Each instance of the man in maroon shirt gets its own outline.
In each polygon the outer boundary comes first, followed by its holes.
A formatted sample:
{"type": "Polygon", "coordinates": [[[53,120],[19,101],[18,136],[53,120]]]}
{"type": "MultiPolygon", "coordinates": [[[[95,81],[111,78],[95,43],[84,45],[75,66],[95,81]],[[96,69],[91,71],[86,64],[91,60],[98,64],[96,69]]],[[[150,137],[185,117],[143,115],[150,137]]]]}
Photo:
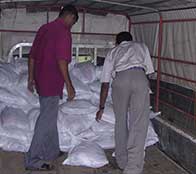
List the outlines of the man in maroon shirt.
{"type": "Polygon", "coordinates": [[[72,56],[71,51],[72,46],[71,31],[71,27],[77,22],[78,18],[78,14],[77,10],[74,6],[70,5],[66,5],[60,12],[59,17],[55,20],[51,22],[40,27],[38,31],[32,46],[30,53],[28,68],[29,68],[28,77],[28,89],[32,92],[34,92],[34,87],[39,95],[40,107],[40,114],[37,120],[35,127],[34,134],[31,145],[29,151],[25,155],[25,163],[26,169],[37,170],[49,170],[53,168],[48,162],[53,160],[57,158],[60,154],[58,133],[57,128],[57,120],[59,99],[62,98],[64,85],[65,82],[68,96],[67,100],[70,101],[75,97],[75,91],[70,78],[68,69],[68,65],[71,61],[72,56]]]}

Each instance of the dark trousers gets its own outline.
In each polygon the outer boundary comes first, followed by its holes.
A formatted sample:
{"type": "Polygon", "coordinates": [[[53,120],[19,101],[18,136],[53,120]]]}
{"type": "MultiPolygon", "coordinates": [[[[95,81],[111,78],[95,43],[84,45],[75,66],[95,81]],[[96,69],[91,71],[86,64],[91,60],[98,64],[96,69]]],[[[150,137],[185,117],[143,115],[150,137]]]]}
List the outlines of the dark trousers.
{"type": "Polygon", "coordinates": [[[40,96],[39,98],[40,104],[40,114],[36,122],[35,128],[34,130],[34,134],[29,151],[25,154],[25,165],[26,167],[35,168],[39,168],[46,161],[50,161],[56,159],[58,156],[60,151],[59,146],[59,140],[57,126],[58,107],[60,98],[59,96],[55,96],[45,97],[40,96]]]}

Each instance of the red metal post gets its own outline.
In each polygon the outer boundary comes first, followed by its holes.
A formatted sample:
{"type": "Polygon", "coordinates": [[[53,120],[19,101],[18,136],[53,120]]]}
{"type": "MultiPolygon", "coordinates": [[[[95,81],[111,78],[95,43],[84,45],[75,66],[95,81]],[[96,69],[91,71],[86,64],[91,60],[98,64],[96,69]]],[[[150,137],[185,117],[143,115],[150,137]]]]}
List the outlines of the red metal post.
{"type": "Polygon", "coordinates": [[[167,106],[172,108],[181,113],[187,116],[192,119],[195,119],[195,116],[190,113],[188,113],[177,107],[169,103],[162,100],[160,100],[160,103],[162,103],[167,106]]]}
{"type": "MultiPolygon", "coordinates": [[[[196,20],[196,18],[192,18],[190,19],[184,18],[186,19],[176,19],[162,20],[162,23],[174,23],[189,22],[195,22],[196,20]]],[[[158,25],[159,21],[141,21],[139,22],[133,22],[132,25],[139,25],[144,24],[142,25],[149,24],[156,24],[157,23],[158,25]]]]}
{"type": "Polygon", "coordinates": [[[177,92],[173,90],[168,88],[168,89],[164,87],[160,87],[160,89],[166,92],[177,95],[191,101],[196,103],[196,98],[193,98],[185,95],[179,92],[177,92]]]}
{"type": "MultiPolygon", "coordinates": [[[[162,60],[172,62],[181,63],[191,65],[196,65],[196,62],[194,62],[182,60],[175,58],[161,57],[159,58],[162,60]]],[[[152,58],[158,59],[158,56],[155,56],[151,55],[152,58]]]]}
{"type": "Polygon", "coordinates": [[[156,94],[156,105],[155,107],[156,113],[159,109],[159,102],[160,88],[161,72],[161,60],[160,56],[161,58],[162,42],[163,22],[162,15],[160,14],[159,13],[160,17],[159,28],[158,43],[158,57],[157,72],[157,82],[156,89],[157,87],[156,94]]]}
{"type": "Polygon", "coordinates": [[[160,74],[165,75],[169,77],[170,77],[182,80],[187,82],[196,83],[196,80],[189,79],[182,77],[170,74],[164,72],[160,72],[160,74]]]}

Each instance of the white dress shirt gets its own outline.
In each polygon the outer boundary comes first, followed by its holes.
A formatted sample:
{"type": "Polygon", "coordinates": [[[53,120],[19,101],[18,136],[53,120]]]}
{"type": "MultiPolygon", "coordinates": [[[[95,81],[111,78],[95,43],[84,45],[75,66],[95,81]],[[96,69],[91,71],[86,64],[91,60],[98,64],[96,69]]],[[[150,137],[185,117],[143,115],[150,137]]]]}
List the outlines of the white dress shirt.
{"type": "Polygon", "coordinates": [[[152,62],[149,51],[146,45],[142,43],[131,41],[123,41],[122,43],[112,49],[106,56],[101,77],[101,82],[110,82],[111,78],[115,77],[115,73],[118,72],[122,71],[135,67],[140,67],[144,69],[146,74],[150,74],[154,72],[154,70],[152,62]]]}

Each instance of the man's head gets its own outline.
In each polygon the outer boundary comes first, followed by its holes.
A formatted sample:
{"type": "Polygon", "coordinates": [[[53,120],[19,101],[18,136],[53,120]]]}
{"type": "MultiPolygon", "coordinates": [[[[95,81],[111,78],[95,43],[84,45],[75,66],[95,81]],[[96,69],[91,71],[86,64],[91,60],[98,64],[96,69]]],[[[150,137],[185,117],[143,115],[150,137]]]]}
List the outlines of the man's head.
{"type": "Polygon", "coordinates": [[[118,46],[121,42],[126,41],[132,41],[132,35],[128,32],[124,31],[126,32],[121,32],[117,34],[116,39],[116,43],[118,46]]]}
{"type": "Polygon", "coordinates": [[[61,10],[59,14],[59,17],[64,19],[65,23],[69,26],[72,27],[72,25],[73,25],[77,22],[78,18],[78,12],[76,8],[74,7],[76,6],[70,5],[65,5],[61,10]]]}

